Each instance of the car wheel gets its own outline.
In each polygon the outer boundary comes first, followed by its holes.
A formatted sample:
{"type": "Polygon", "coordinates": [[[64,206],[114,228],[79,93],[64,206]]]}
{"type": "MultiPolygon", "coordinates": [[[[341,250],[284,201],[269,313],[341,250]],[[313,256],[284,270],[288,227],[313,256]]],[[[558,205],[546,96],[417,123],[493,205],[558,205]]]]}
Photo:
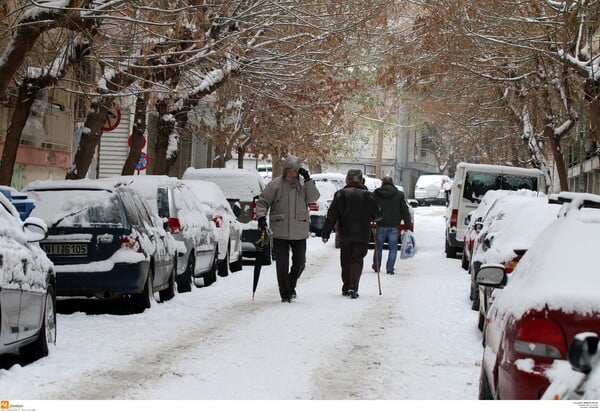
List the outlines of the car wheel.
{"type": "Polygon", "coordinates": [[[469,267],[469,263],[466,258],[466,254],[463,249],[463,251],[461,259],[461,265],[462,269],[467,270],[468,272],[469,267]]]}
{"type": "Polygon", "coordinates": [[[171,275],[169,279],[169,284],[167,288],[163,290],[162,289],[159,293],[160,302],[164,302],[167,301],[171,299],[175,296],[175,288],[177,268],[175,263],[173,267],[171,275]]]}
{"type": "Polygon", "coordinates": [[[485,316],[480,311],[478,315],[478,329],[481,331],[485,330],[484,329],[485,320],[485,316]]]}
{"type": "MultiPolygon", "coordinates": [[[[204,275],[204,286],[208,286],[217,281],[217,273],[218,267],[217,269],[218,262],[217,257],[218,259],[218,251],[215,251],[215,253],[213,261],[210,268],[204,275]]],[[[197,283],[195,282],[196,286],[198,287],[197,283]]]]}
{"type": "Polygon", "coordinates": [[[447,240],[446,239],[445,246],[445,250],[447,259],[448,258],[456,258],[456,248],[450,246],[447,240]]]}
{"type": "Polygon", "coordinates": [[[49,344],[56,344],[56,300],[53,286],[49,283],[47,290],[43,319],[38,336],[34,342],[20,348],[19,352],[23,360],[27,362],[32,362],[48,355],[49,351],[49,344]]]}
{"type": "Polygon", "coordinates": [[[143,313],[146,309],[151,308],[152,302],[154,301],[153,282],[153,270],[152,265],[148,273],[147,280],[145,284],[142,292],[133,296],[133,302],[134,310],[138,313],[143,313]]]}
{"type": "MultiPolygon", "coordinates": [[[[229,248],[228,246],[227,252],[224,259],[219,261],[218,262],[218,275],[221,277],[225,277],[229,275],[229,265],[230,253],[229,248]]],[[[217,256],[218,258],[218,254],[217,252],[217,256]]]]}
{"type": "Polygon", "coordinates": [[[238,256],[238,260],[230,263],[230,268],[231,272],[237,272],[242,270],[243,268],[243,261],[241,253],[241,250],[238,256]]]}
{"type": "Polygon", "coordinates": [[[177,280],[177,284],[178,292],[183,293],[187,292],[191,292],[192,289],[193,275],[195,267],[195,256],[193,250],[190,254],[190,257],[187,264],[186,269],[182,276],[177,280]]]}
{"type": "Polygon", "coordinates": [[[483,365],[482,364],[481,370],[479,386],[479,400],[492,400],[494,399],[491,391],[483,365]]]}

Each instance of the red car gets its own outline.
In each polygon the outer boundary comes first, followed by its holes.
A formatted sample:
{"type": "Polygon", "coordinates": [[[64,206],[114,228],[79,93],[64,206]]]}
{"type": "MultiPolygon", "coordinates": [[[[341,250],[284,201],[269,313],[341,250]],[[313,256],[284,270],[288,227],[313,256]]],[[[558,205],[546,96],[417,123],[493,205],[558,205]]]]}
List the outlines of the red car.
{"type": "Polygon", "coordinates": [[[522,258],[509,280],[503,266],[498,264],[483,265],[476,275],[478,285],[504,289],[496,297],[487,314],[483,345],[484,345],[479,394],[480,399],[498,399],[513,400],[540,399],[549,385],[549,380],[546,373],[556,359],[566,360],[569,346],[577,334],[586,331],[600,332],[600,300],[598,296],[600,281],[597,270],[598,254],[600,247],[600,196],[587,194],[561,193],[549,197],[550,202],[564,203],[557,219],[544,230],[522,258]]]}

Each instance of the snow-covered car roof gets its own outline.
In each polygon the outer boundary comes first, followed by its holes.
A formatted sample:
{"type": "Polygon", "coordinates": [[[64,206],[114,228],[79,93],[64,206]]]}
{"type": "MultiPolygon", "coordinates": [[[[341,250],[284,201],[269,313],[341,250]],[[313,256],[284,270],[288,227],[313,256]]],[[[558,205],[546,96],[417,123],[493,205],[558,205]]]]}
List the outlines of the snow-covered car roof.
{"type": "MultiPolygon", "coordinates": [[[[550,310],[559,309],[581,313],[600,312],[600,300],[597,293],[600,288],[600,277],[597,272],[598,250],[600,250],[600,210],[588,208],[572,209],[567,214],[561,213],[558,218],[541,232],[521,260],[512,275],[511,280],[494,302],[498,307],[518,317],[531,309],[543,309],[546,304],[550,310]]],[[[528,226],[534,225],[528,221],[528,226]]]]}
{"type": "Polygon", "coordinates": [[[79,179],[77,180],[37,180],[32,182],[25,187],[23,191],[55,189],[102,189],[112,191],[122,183],[109,179],[79,179]]]}
{"type": "Polygon", "coordinates": [[[556,220],[561,205],[549,203],[545,196],[536,196],[523,194],[524,195],[513,195],[497,198],[484,221],[484,226],[480,234],[489,240],[490,247],[485,251],[478,247],[473,258],[486,263],[502,263],[512,259],[516,256],[514,250],[527,250],[543,229],[556,220]]]}
{"type": "Polygon", "coordinates": [[[202,168],[198,169],[190,167],[183,173],[182,180],[192,180],[197,179],[210,181],[215,183],[221,188],[227,199],[238,199],[242,201],[252,201],[253,198],[260,195],[265,185],[263,179],[256,170],[225,168],[202,168]]]}

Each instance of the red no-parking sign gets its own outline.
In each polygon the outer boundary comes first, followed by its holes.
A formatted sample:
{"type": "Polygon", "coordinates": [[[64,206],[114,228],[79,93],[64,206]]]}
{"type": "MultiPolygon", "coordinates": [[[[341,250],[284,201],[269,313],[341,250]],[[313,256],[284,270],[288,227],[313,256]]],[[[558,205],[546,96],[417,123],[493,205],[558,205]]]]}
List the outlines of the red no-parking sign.
{"type": "Polygon", "coordinates": [[[104,131],[111,131],[117,128],[120,122],[121,118],[121,109],[117,104],[113,102],[111,107],[109,108],[104,125],[102,129],[104,131]]]}

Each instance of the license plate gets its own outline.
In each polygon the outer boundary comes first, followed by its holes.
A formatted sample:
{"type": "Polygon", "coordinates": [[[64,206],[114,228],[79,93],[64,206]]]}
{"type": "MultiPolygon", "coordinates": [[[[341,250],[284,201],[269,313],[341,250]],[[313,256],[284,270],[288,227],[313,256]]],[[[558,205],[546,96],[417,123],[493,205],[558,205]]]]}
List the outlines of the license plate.
{"type": "Polygon", "coordinates": [[[46,243],[41,245],[46,253],[46,254],[51,255],[87,255],[88,251],[88,244],[82,243],[46,243]]]}

